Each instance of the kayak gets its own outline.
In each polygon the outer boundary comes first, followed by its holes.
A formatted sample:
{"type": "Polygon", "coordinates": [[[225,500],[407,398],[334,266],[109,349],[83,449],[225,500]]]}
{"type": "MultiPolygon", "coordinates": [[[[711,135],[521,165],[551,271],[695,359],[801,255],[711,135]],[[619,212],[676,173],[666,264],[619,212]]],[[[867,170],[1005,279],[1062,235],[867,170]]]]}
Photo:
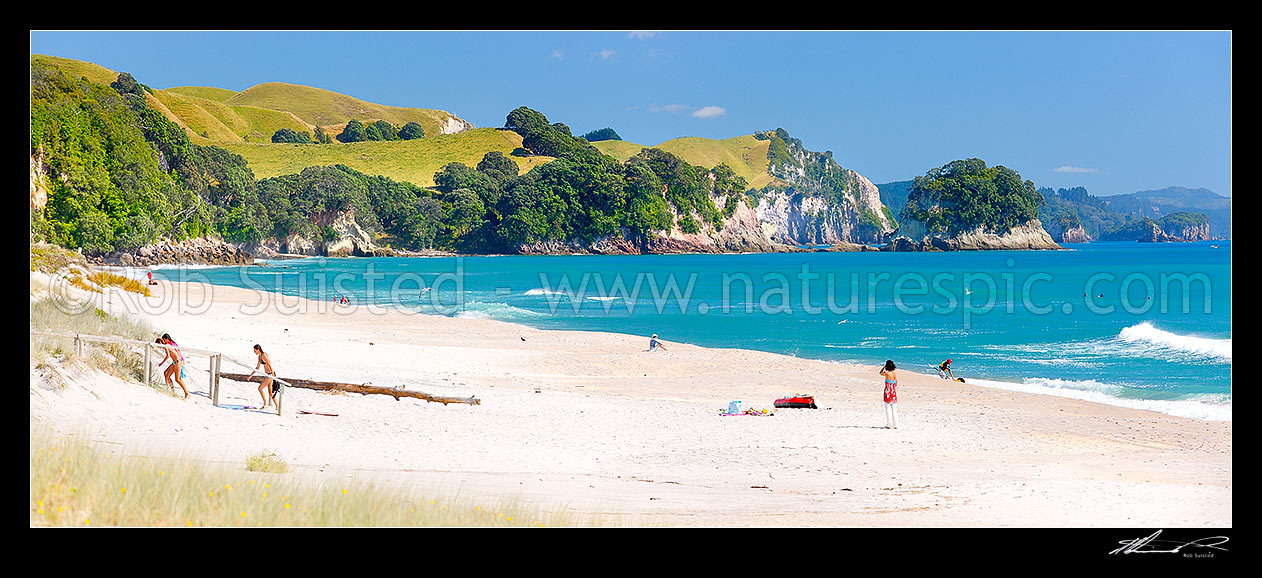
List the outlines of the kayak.
{"type": "Polygon", "coordinates": [[[774,407],[779,408],[802,408],[817,409],[813,396],[798,394],[795,395],[776,399],[774,403],[774,407]]]}

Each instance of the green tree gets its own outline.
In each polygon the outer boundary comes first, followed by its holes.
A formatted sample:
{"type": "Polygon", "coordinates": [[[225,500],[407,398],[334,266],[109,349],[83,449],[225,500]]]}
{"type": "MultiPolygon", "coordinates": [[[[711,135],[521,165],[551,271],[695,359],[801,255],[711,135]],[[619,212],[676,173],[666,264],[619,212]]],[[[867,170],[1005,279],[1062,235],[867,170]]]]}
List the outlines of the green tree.
{"type": "Polygon", "coordinates": [[[614,129],[606,127],[601,129],[594,130],[582,136],[583,139],[589,142],[594,142],[612,140],[623,140],[614,129]]]}
{"type": "Polygon", "coordinates": [[[344,143],[356,142],[360,142],[368,140],[367,132],[362,122],[352,118],[347,124],[341,133],[337,136],[337,140],[344,143]]]}
{"type": "Polygon", "coordinates": [[[313,141],[319,144],[328,144],[331,140],[329,136],[325,132],[321,126],[318,125],[315,127],[313,141]]]}
{"type": "Polygon", "coordinates": [[[308,133],[295,131],[289,128],[281,128],[275,132],[271,138],[272,143],[289,143],[308,144],[312,143],[312,138],[308,133]]]}
{"type": "Polygon", "coordinates": [[[500,151],[492,151],[485,154],[476,167],[477,171],[487,176],[497,183],[501,183],[518,175],[519,169],[518,165],[512,160],[505,156],[500,151]]]}
{"type": "Polygon", "coordinates": [[[384,120],[377,120],[374,124],[382,138],[380,140],[399,140],[396,128],[390,123],[384,120]]]}
{"type": "Polygon", "coordinates": [[[407,123],[399,130],[398,135],[402,140],[412,140],[422,138],[424,137],[424,131],[421,125],[414,121],[412,121],[407,123]]]}
{"type": "Polygon", "coordinates": [[[461,238],[470,233],[481,225],[486,211],[482,201],[474,191],[461,188],[446,194],[442,198],[444,210],[444,222],[447,228],[447,234],[454,244],[458,243],[461,238]]]}

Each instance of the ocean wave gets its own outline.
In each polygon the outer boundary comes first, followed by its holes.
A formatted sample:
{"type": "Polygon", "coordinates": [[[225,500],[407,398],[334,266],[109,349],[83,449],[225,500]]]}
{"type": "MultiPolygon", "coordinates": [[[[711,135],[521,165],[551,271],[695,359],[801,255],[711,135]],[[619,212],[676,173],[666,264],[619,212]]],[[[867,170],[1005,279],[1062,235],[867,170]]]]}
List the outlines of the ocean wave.
{"type": "Polygon", "coordinates": [[[1216,358],[1230,362],[1232,358],[1232,339],[1216,339],[1177,334],[1155,328],[1148,321],[1122,329],[1117,338],[1124,342],[1150,348],[1158,348],[1180,353],[1216,358]]]}
{"type": "Polygon", "coordinates": [[[598,296],[588,296],[587,299],[599,301],[604,301],[606,302],[620,299],[623,297],[617,296],[602,297],[598,296]]]}
{"type": "Polygon", "coordinates": [[[507,321],[512,320],[545,317],[546,314],[517,307],[505,303],[495,302],[491,303],[472,301],[465,304],[463,310],[454,316],[461,318],[488,318],[507,321]]]}
{"type": "Polygon", "coordinates": [[[555,295],[565,295],[565,292],[547,290],[539,288],[534,288],[526,291],[523,295],[530,296],[555,295]]]}
{"type": "Polygon", "coordinates": [[[1047,378],[1025,378],[1021,383],[976,379],[968,379],[967,384],[991,388],[1028,393],[1066,397],[1080,400],[1162,413],[1175,416],[1212,421],[1232,421],[1232,404],[1229,396],[1223,395],[1200,394],[1172,400],[1140,399],[1123,396],[1128,389],[1121,386],[1093,380],[1071,380],[1047,378]]]}

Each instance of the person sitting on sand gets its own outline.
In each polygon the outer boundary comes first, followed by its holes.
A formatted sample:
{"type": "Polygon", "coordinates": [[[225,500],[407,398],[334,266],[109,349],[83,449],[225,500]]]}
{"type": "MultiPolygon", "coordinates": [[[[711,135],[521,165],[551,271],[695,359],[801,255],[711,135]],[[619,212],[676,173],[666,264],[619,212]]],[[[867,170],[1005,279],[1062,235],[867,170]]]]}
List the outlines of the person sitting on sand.
{"type": "Polygon", "coordinates": [[[952,361],[948,359],[942,363],[938,367],[938,372],[940,377],[944,379],[955,379],[951,371],[951,365],[952,361]]]}
{"type": "Polygon", "coordinates": [[[256,366],[246,379],[250,379],[258,370],[260,365],[262,366],[266,375],[258,389],[263,401],[263,408],[267,407],[269,403],[269,399],[274,400],[277,392],[279,391],[279,384],[274,382],[275,373],[270,361],[269,357],[263,350],[259,344],[254,344],[253,349],[258,359],[256,366]],[[276,384],[275,388],[271,387],[276,384]]]}
{"type": "Polygon", "coordinates": [[[897,381],[895,370],[895,363],[891,360],[887,360],[884,366],[879,372],[885,377],[884,400],[886,411],[887,423],[884,429],[897,429],[897,422],[896,409],[897,395],[896,391],[897,381]]]}
{"type": "Polygon", "coordinates": [[[172,390],[174,389],[172,380],[179,384],[184,393],[186,399],[190,396],[183,380],[186,375],[184,367],[184,360],[178,348],[178,344],[171,338],[169,334],[164,334],[155,340],[155,343],[164,345],[165,357],[159,361],[159,366],[168,359],[172,362],[163,373],[165,381],[172,390]]]}
{"type": "Polygon", "coordinates": [[[658,339],[658,334],[653,334],[650,340],[649,347],[649,351],[655,351],[659,348],[664,351],[668,351],[658,339]]]}

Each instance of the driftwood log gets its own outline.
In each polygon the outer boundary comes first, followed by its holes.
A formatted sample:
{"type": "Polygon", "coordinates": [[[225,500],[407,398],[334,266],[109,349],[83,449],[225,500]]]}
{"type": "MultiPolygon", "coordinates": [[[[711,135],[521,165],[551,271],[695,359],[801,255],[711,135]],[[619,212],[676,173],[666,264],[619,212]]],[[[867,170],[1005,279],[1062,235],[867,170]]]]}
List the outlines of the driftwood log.
{"type": "MultiPolygon", "coordinates": [[[[450,403],[460,403],[472,405],[480,405],[480,400],[475,397],[466,398],[434,395],[416,391],[360,384],[354,384],[334,382],[324,382],[304,379],[286,378],[280,378],[290,386],[309,389],[346,391],[363,395],[374,394],[387,395],[393,397],[397,401],[402,397],[416,398],[430,402],[437,402],[446,405],[450,403]]],[[[248,374],[220,372],[220,377],[242,382],[262,382],[262,376],[255,374],[252,379],[248,374]]]]}

